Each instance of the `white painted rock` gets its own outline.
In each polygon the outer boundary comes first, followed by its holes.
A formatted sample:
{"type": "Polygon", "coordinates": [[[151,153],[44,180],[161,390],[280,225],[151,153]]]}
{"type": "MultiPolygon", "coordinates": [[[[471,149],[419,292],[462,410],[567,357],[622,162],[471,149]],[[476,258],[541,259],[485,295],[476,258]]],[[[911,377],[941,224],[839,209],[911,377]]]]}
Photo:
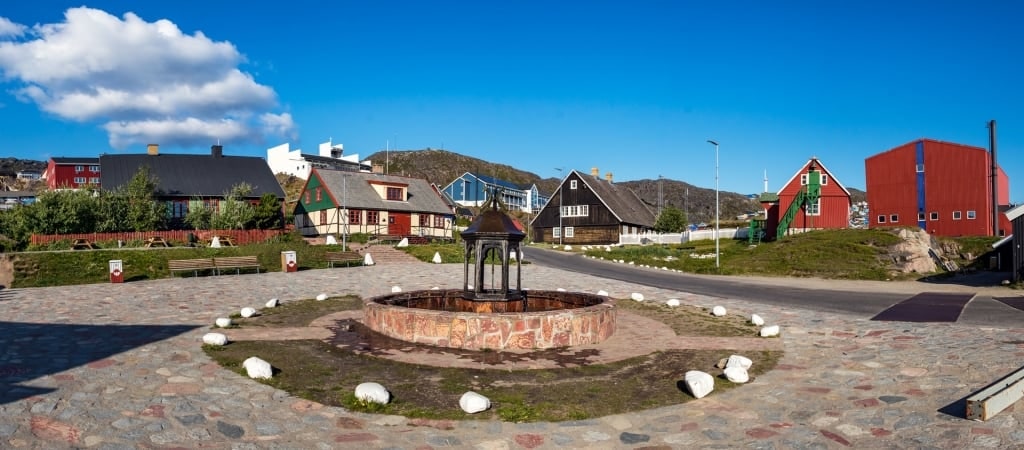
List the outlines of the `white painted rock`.
{"type": "Polygon", "coordinates": [[[607,291],[603,290],[599,290],[596,295],[603,296],[607,296],[609,295],[607,291]]]}
{"type": "Polygon", "coordinates": [[[566,292],[566,289],[562,288],[557,288],[556,291],[561,292],[566,292]]]}
{"type": "Polygon", "coordinates": [[[735,367],[739,367],[745,369],[745,370],[750,368],[752,364],[752,360],[748,358],[738,355],[731,355],[728,359],[726,363],[725,368],[735,367]]]}
{"type": "Polygon", "coordinates": [[[257,357],[250,357],[243,362],[243,368],[245,368],[249,377],[255,379],[268,379],[272,378],[272,368],[269,363],[257,357]]]}
{"type": "Polygon", "coordinates": [[[364,257],[364,265],[371,266],[369,265],[374,265],[374,262],[369,252],[364,257]]]}
{"type": "Polygon", "coordinates": [[[779,335],[780,329],[778,325],[771,325],[773,326],[768,326],[761,328],[760,333],[760,337],[773,337],[779,335]]]}
{"type": "Polygon", "coordinates": [[[518,256],[516,251],[510,251],[509,258],[510,256],[510,260],[516,260],[518,256]]]}
{"type": "Polygon", "coordinates": [[[323,301],[327,299],[328,297],[329,296],[325,293],[322,293],[316,296],[316,298],[317,301],[323,301]]]}
{"type": "Polygon", "coordinates": [[[210,248],[221,248],[221,244],[218,236],[214,236],[211,240],[210,248]]]}
{"type": "Polygon", "coordinates": [[[226,318],[222,317],[223,318],[217,318],[215,321],[216,326],[222,328],[230,327],[232,324],[232,322],[230,318],[226,318]]]}
{"type": "Polygon", "coordinates": [[[204,335],[202,339],[204,344],[220,346],[226,345],[228,341],[227,337],[224,334],[211,332],[204,335]]]}
{"type": "Polygon", "coordinates": [[[680,305],[681,304],[679,300],[672,298],[674,299],[669,299],[666,303],[666,305],[672,307],[676,307],[680,305]]]}
{"type": "Polygon", "coordinates": [[[644,301],[644,297],[643,294],[634,292],[634,293],[631,294],[631,299],[635,301],[644,301]]]}
{"type": "Polygon", "coordinates": [[[459,401],[460,407],[466,412],[471,414],[481,412],[490,408],[490,400],[486,397],[480,394],[470,391],[468,391],[462,395],[459,401]]]}
{"type": "Polygon", "coordinates": [[[635,265],[635,262],[634,261],[630,261],[629,263],[628,261],[628,265],[635,265]]]}
{"type": "Polygon", "coordinates": [[[436,264],[438,264],[442,263],[442,259],[440,254],[438,253],[440,252],[435,252],[435,254],[433,257],[432,262],[436,264]]]}
{"type": "Polygon", "coordinates": [[[746,368],[738,367],[727,367],[723,372],[727,379],[732,382],[737,383],[745,383],[749,381],[749,376],[746,368]]]}
{"type": "Polygon", "coordinates": [[[397,293],[402,292],[402,288],[401,287],[396,285],[397,286],[392,286],[391,291],[393,293],[397,293]]]}
{"type": "Polygon", "coordinates": [[[572,250],[572,246],[570,245],[565,245],[564,248],[565,251],[570,251],[572,250]]]}
{"type": "Polygon", "coordinates": [[[254,308],[250,307],[245,307],[241,309],[240,314],[243,318],[248,318],[252,317],[256,314],[256,310],[254,308]]]}
{"type": "Polygon", "coordinates": [[[714,306],[712,310],[712,314],[719,317],[724,316],[728,313],[725,307],[721,306],[714,306]]]}
{"type": "Polygon", "coordinates": [[[610,252],[611,251],[611,247],[609,246],[605,246],[605,250],[606,252],[610,252]]]}
{"type": "Polygon", "coordinates": [[[692,370],[685,373],[684,378],[684,383],[692,395],[696,398],[702,398],[714,390],[714,379],[710,374],[700,371],[692,370]]]}
{"type": "Polygon", "coordinates": [[[325,242],[326,245],[338,245],[338,241],[334,235],[327,235],[325,242]]]}
{"type": "Polygon", "coordinates": [[[268,308],[272,308],[276,307],[280,305],[279,299],[275,298],[272,298],[264,305],[268,308]]]}
{"type": "Polygon", "coordinates": [[[355,390],[355,397],[360,400],[381,404],[387,404],[390,399],[390,394],[383,386],[378,383],[372,382],[366,382],[358,385],[355,390]]]}
{"type": "Polygon", "coordinates": [[[409,243],[408,238],[404,238],[395,246],[398,247],[408,247],[409,245],[409,243]]]}
{"type": "Polygon", "coordinates": [[[430,289],[432,290],[439,290],[441,289],[437,286],[435,286],[430,289]]]}
{"type": "Polygon", "coordinates": [[[764,321],[760,316],[756,314],[752,314],[751,317],[751,323],[757,326],[763,326],[765,322],[764,321]]]}

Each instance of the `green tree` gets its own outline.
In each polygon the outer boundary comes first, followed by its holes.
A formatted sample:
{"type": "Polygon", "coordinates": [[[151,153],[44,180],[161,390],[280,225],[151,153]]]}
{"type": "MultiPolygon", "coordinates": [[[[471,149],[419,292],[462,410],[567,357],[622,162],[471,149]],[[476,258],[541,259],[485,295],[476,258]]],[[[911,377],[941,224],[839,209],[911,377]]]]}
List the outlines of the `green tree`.
{"type": "Polygon", "coordinates": [[[26,220],[30,233],[50,234],[89,233],[95,231],[97,216],[97,201],[93,190],[70,190],[48,191],[40,194],[34,204],[28,207],[26,220]]]}
{"type": "Polygon", "coordinates": [[[184,219],[185,223],[194,229],[199,230],[206,229],[210,229],[214,212],[201,198],[193,198],[190,202],[188,211],[184,219]]]}
{"type": "Polygon", "coordinates": [[[159,181],[150,171],[149,166],[142,166],[123,189],[123,193],[127,200],[127,220],[132,229],[136,231],[146,231],[159,229],[164,227],[166,219],[166,204],[156,201],[157,191],[159,181]]]}
{"type": "Polygon", "coordinates": [[[246,183],[241,183],[234,186],[225,194],[220,204],[219,211],[211,216],[211,228],[216,229],[245,229],[252,224],[255,214],[255,207],[245,199],[252,191],[252,187],[246,183]]]}
{"type": "Polygon", "coordinates": [[[99,191],[97,199],[96,220],[96,232],[119,232],[132,230],[132,227],[128,220],[128,197],[122,192],[99,191]]]}
{"type": "Polygon", "coordinates": [[[282,227],[282,212],[280,202],[278,197],[271,193],[266,193],[261,196],[258,204],[255,206],[254,215],[250,228],[261,229],[276,229],[282,227]]]}
{"type": "Polygon", "coordinates": [[[687,219],[685,213],[681,210],[672,206],[665,206],[662,210],[656,220],[654,227],[655,231],[663,233],[677,233],[686,230],[687,219]]]}

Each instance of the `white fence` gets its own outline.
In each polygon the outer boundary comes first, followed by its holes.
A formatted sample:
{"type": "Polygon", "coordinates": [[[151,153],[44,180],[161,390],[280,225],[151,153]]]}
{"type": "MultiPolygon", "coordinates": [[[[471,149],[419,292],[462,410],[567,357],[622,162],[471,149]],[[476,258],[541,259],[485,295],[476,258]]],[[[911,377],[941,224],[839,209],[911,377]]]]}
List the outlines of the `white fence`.
{"type": "MultiPolygon", "coordinates": [[[[619,244],[626,245],[665,244],[680,244],[692,241],[703,240],[713,240],[715,237],[715,229],[705,229],[678,233],[663,233],[621,234],[619,244]]],[[[719,239],[746,239],[749,228],[723,228],[719,230],[719,239]]]]}

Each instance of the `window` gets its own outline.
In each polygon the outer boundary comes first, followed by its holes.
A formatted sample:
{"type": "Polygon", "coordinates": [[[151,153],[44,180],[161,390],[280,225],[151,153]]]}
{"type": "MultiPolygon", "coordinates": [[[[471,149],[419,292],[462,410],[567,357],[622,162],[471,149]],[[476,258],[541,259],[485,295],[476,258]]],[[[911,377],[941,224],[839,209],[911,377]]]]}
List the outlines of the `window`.
{"type": "Polygon", "coordinates": [[[570,180],[570,189],[577,189],[577,180],[570,180]]]}
{"type": "Polygon", "coordinates": [[[938,220],[939,217],[938,212],[934,212],[934,211],[930,213],[930,217],[928,218],[932,221],[934,221],[938,220]]]}
{"type": "Polygon", "coordinates": [[[808,175],[806,174],[801,174],[800,177],[800,184],[803,185],[807,185],[808,183],[808,175]]]}
{"type": "Polygon", "coordinates": [[[321,210],[319,216],[320,221],[319,224],[322,225],[326,225],[327,223],[327,210],[321,210]]]}
{"type": "Polygon", "coordinates": [[[917,164],[916,167],[916,172],[918,173],[922,173],[926,170],[924,170],[924,165],[923,163],[921,164],[917,164]]]}
{"type": "Polygon", "coordinates": [[[898,217],[899,216],[895,214],[891,214],[889,219],[890,223],[896,223],[899,221],[898,217]]]}
{"type": "Polygon", "coordinates": [[[359,210],[349,210],[348,213],[349,220],[349,224],[357,224],[357,225],[361,223],[361,215],[359,210]]]}
{"type": "Polygon", "coordinates": [[[807,204],[806,211],[807,216],[820,216],[820,204],[821,198],[817,198],[814,203],[807,204]]]}
{"type": "Polygon", "coordinates": [[[98,165],[90,165],[89,167],[89,171],[92,172],[97,173],[101,170],[100,169],[98,165]]]}
{"type": "Polygon", "coordinates": [[[917,216],[917,220],[920,221],[924,221],[926,220],[926,216],[924,212],[919,212],[917,216]]]}
{"type": "Polygon", "coordinates": [[[387,200],[394,201],[403,201],[404,199],[402,193],[402,189],[395,187],[386,187],[386,196],[387,200]]]}
{"type": "Polygon", "coordinates": [[[379,211],[367,211],[367,224],[377,224],[379,221],[379,211]]]}
{"type": "Polygon", "coordinates": [[[75,168],[75,172],[78,173],[84,171],[84,166],[82,165],[76,165],[75,168]]]}
{"type": "Polygon", "coordinates": [[[967,218],[968,220],[972,220],[976,219],[976,211],[972,210],[968,210],[967,213],[967,218]]]}
{"type": "Polygon", "coordinates": [[[574,237],[574,227],[566,227],[565,230],[565,237],[570,238],[574,237]]]}
{"type": "Polygon", "coordinates": [[[426,214],[420,214],[419,217],[419,226],[421,227],[425,227],[429,226],[429,216],[426,214]]]}
{"type": "Polygon", "coordinates": [[[307,204],[311,203],[311,193],[308,191],[306,191],[305,194],[305,203],[307,204]]]}
{"type": "Polygon", "coordinates": [[[434,215],[434,227],[437,228],[444,228],[444,217],[439,215],[434,215]]]}
{"type": "Polygon", "coordinates": [[[953,220],[961,220],[961,211],[953,211],[953,220]]]}
{"type": "Polygon", "coordinates": [[[563,206],[560,214],[564,217],[587,217],[589,214],[589,205],[572,205],[568,206],[563,206]]]}
{"type": "Polygon", "coordinates": [[[73,181],[74,181],[75,184],[85,184],[86,182],[86,178],[84,177],[74,177],[73,181]]]}
{"type": "Polygon", "coordinates": [[[828,183],[828,175],[826,174],[821,174],[820,179],[820,184],[823,185],[827,185],[828,183]]]}
{"type": "Polygon", "coordinates": [[[89,183],[98,185],[100,182],[100,178],[98,177],[90,177],[89,179],[89,183]]]}
{"type": "Polygon", "coordinates": [[[316,187],[315,191],[316,195],[316,201],[318,202],[322,201],[322,187],[316,187]]]}
{"type": "Polygon", "coordinates": [[[168,203],[168,209],[170,213],[170,217],[175,218],[184,218],[187,214],[188,206],[188,202],[182,202],[172,201],[168,203]]]}
{"type": "Polygon", "coordinates": [[[877,222],[881,224],[882,223],[886,223],[886,216],[884,215],[879,215],[877,218],[877,222]]]}
{"type": "Polygon", "coordinates": [[[553,230],[553,237],[556,238],[560,238],[561,236],[560,228],[558,227],[554,227],[553,230]]]}

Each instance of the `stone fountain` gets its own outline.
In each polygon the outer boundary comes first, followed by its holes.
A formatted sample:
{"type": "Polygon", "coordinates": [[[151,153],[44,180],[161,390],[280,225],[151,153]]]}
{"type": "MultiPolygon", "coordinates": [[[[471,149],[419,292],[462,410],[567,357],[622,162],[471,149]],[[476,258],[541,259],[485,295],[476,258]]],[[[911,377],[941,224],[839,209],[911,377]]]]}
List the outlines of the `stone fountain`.
{"type": "Polygon", "coordinates": [[[525,290],[521,288],[522,273],[520,245],[525,235],[508,215],[499,209],[499,203],[493,200],[484,205],[484,210],[461,235],[465,243],[464,283],[462,289],[441,289],[404,292],[372,298],[364,304],[364,323],[370,329],[378,333],[404,341],[443,347],[473,350],[524,350],[568,347],[599,343],[613,335],[616,325],[616,308],[603,296],[574,292],[525,290]],[[514,286],[511,278],[514,269],[514,286]]]}

